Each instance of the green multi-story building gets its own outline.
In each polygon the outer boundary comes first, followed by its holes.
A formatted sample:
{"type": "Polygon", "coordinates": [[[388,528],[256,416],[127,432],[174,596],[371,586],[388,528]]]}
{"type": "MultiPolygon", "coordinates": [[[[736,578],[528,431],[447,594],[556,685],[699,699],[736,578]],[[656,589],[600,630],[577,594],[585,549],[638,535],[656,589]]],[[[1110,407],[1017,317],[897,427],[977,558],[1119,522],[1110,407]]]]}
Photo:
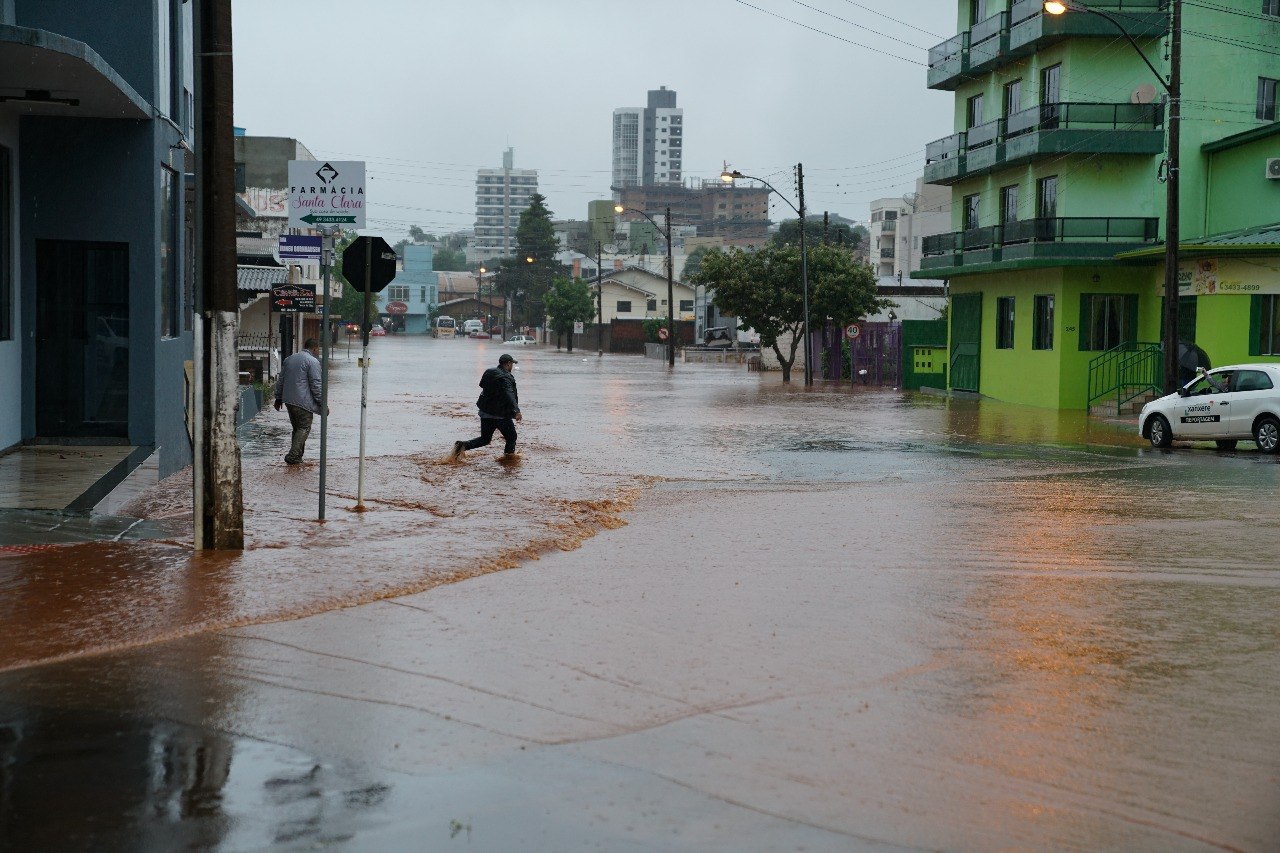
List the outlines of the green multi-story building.
{"type": "MultiPolygon", "coordinates": [[[[926,147],[925,181],[953,187],[952,232],[926,238],[920,278],[948,279],[951,293],[950,387],[1035,406],[1082,409],[1099,402],[1115,402],[1161,383],[1167,106],[1164,88],[1134,46],[1167,78],[1172,20],[1170,0],[1104,0],[1089,5],[1111,19],[1071,2],[1063,15],[1046,13],[1042,0],[960,0],[958,35],[930,51],[928,86],[955,92],[955,133],[926,147]]],[[[1179,338],[1202,348],[1214,364],[1280,360],[1280,126],[1276,93],[1280,72],[1280,0],[1215,0],[1182,4],[1179,338]]]]}

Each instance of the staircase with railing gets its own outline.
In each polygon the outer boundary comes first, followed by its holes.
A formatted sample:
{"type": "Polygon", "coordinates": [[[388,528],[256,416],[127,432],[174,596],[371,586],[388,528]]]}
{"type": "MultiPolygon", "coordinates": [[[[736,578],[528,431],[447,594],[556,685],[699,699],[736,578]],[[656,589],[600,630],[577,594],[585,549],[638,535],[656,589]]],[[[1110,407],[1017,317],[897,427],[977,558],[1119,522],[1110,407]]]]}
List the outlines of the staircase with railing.
{"type": "Polygon", "coordinates": [[[1162,392],[1163,349],[1160,343],[1128,341],[1120,344],[1102,353],[1090,361],[1088,377],[1088,408],[1091,414],[1103,414],[1119,416],[1132,413],[1138,407],[1162,392]]]}

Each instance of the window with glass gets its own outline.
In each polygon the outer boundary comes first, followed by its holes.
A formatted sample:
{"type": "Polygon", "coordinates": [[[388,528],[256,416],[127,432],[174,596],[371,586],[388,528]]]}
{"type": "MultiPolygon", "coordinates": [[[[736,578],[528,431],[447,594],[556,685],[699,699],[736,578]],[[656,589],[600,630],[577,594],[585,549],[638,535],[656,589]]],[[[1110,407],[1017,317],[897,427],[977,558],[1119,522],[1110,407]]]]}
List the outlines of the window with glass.
{"type": "Polygon", "coordinates": [[[1003,88],[1003,114],[1006,118],[1019,110],[1021,101],[1021,89],[1022,81],[1020,78],[1005,84],[1003,88]]]}
{"type": "Polygon", "coordinates": [[[969,6],[970,8],[970,25],[978,23],[986,19],[987,15],[987,0],[970,0],[969,6]]]}
{"type": "Polygon", "coordinates": [[[657,311],[657,298],[647,300],[646,307],[647,311],[657,311]]]}
{"type": "Polygon", "coordinates": [[[1263,355],[1280,355],[1280,295],[1267,294],[1254,297],[1254,309],[1257,322],[1256,352],[1250,354],[1263,355]]]}
{"type": "Polygon", "coordinates": [[[1280,0],[1263,0],[1262,7],[1262,15],[1280,17],[1280,0]]]}
{"type": "Polygon", "coordinates": [[[407,302],[409,299],[409,294],[410,290],[408,286],[401,285],[397,286],[389,286],[386,290],[389,301],[398,301],[407,302]]]}
{"type": "Polygon", "coordinates": [[[1258,77],[1256,119],[1264,121],[1275,121],[1277,117],[1277,79],[1258,77]]]}
{"type": "Polygon", "coordinates": [[[691,312],[694,308],[694,303],[692,299],[686,300],[679,300],[679,310],[682,312],[691,312]]]}
{"type": "Polygon", "coordinates": [[[621,314],[629,314],[632,310],[632,302],[629,300],[620,300],[616,302],[616,313],[621,314]]]}
{"type": "Polygon", "coordinates": [[[1055,300],[1053,295],[1035,295],[1033,299],[1033,327],[1032,350],[1052,350],[1054,333],[1054,310],[1055,300]]]}
{"type": "Polygon", "coordinates": [[[1036,215],[1040,218],[1056,218],[1057,212],[1057,189],[1058,181],[1057,176],[1051,176],[1040,179],[1037,183],[1037,194],[1036,215]]]}
{"type": "Polygon", "coordinates": [[[964,229],[966,230],[978,228],[979,218],[980,194],[973,194],[964,197],[963,201],[964,221],[964,229]]]}
{"type": "Polygon", "coordinates": [[[1015,302],[1014,297],[998,297],[996,301],[996,349],[1012,349],[1014,345],[1014,324],[1015,302]]]}
{"type": "Polygon", "coordinates": [[[984,95],[978,94],[967,99],[966,106],[966,127],[971,128],[976,127],[982,123],[983,108],[984,95]]]}
{"type": "Polygon", "coordinates": [[[1000,192],[1001,206],[1000,204],[1001,218],[1001,224],[1016,221],[1018,218],[1018,185],[1011,185],[1001,188],[1000,192]]]}
{"type": "Polygon", "coordinates": [[[161,329],[163,337],[175,337],[179,335],[181,326],[181,298],[180,251],[179,240],[181,207],[179,203],[179,180],[176,171],[161,165],[160,179],[161,203],[160,241],[159,250],[160,276],[161,329]]]}
{"type": "Polygon", "coordinates": [[[1081,351],[1102,351],[1109,350],[1123,343],[1136,340],[1137,296],[1125,294],[1083,294],[1081,298],[1080,347],[1081,351]]]}
{"type": "Polygon", "coordinates": [[[1056,64],[1041,70],[1040,79],[1040,104],[1046,104],[1060,103],[1061,64],[1056,64]]]}

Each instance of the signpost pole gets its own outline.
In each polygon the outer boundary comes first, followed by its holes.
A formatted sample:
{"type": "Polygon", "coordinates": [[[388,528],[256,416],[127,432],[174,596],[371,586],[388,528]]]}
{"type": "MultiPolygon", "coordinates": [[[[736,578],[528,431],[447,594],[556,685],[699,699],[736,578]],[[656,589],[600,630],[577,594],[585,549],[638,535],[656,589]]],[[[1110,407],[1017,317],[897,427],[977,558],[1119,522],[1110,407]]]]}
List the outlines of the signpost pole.
{"type": "Polygon", "coordinates": [[[325,514],[327,453],[328,383],[329,361],[329,337],[328,330],[330,310],[330,267],[332,263],[334,247],[334,235],[337,229],[333,227],[321,227],[323,237],[322,256],[323,284],[324,296],[322,312],[321,338],[322,346],[321,375],[321,426],[318,519],[324,522],[325,514]]]}
{"type": "Polygon", "coordinates": [[[362,377],[360,415],[357,499],[357,509],[363,509],[363,496],[368,378],[369,368],[369,358],[368,354],[370,327],[368,319],[372,300],[373,240],[366,240],[366,258],[364,282],[363,308],[361,319],[361,327],[363,332],[361,365],[362,369],[362,377]]]}

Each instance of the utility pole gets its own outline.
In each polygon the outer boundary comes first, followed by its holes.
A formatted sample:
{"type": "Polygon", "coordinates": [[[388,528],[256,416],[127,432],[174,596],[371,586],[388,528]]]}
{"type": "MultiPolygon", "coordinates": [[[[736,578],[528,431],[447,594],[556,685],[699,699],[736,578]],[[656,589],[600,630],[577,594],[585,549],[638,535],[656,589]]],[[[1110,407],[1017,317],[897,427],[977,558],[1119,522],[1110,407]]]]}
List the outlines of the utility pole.
{"type": "Polygon", "coordinates": [[[1164,391],[1171,394],[1179,385],[1178,345],[1179,283],[1178,279],[1179,241],[1180,113],[1181,53],[1181,24],[1182,2],[1174,0],[1172,10],[1168,119],[1168,168],[1166,188],[1164,313],[1164,391]]]}
{"type": "Polygon", "coordinates": [[[197,135],[198,284],[196,327],[200,351],[196,353],[199,393],[195,431],[200,432],[194,463],[196,475],[196,549],[243,550],[244,544],[242,471],[235,431],[239,398],[237,337],[239,321],[235,243],[234,200],[232,15],[231,0],[196,0],[196,83],[199,125],[197,135]]]}
{"type": "Polygon", "coordinates": [[[603,322],[602,303],[603,299],[602,288],[602,246],[600,241],[597,241],[597,297],[598,319],[598,357],[603,357],[603,322]]]}
{"type": "Polygon", "coordinates": [[[811,353],[809,296],[807,270],[806,227],[806,210],[804,196],[803,169],[802,163],[797,163],[796,170],[799,205],[798,211],[800,232],[800,247],[802,268],[803,316],[802,338],[805,358],[804,367],[804,383],[806,387],[813,385],[813,374],[811,353]]]}
{"type": "Polygon", "coordinates": [[[675,343],[673,292],[672,230],[670,207],[668,205],[665,209],[665,218],[667,250],[666,254],[668,293],[668,359],[669,367],[674,368],[675,362],[675,343]]]}

